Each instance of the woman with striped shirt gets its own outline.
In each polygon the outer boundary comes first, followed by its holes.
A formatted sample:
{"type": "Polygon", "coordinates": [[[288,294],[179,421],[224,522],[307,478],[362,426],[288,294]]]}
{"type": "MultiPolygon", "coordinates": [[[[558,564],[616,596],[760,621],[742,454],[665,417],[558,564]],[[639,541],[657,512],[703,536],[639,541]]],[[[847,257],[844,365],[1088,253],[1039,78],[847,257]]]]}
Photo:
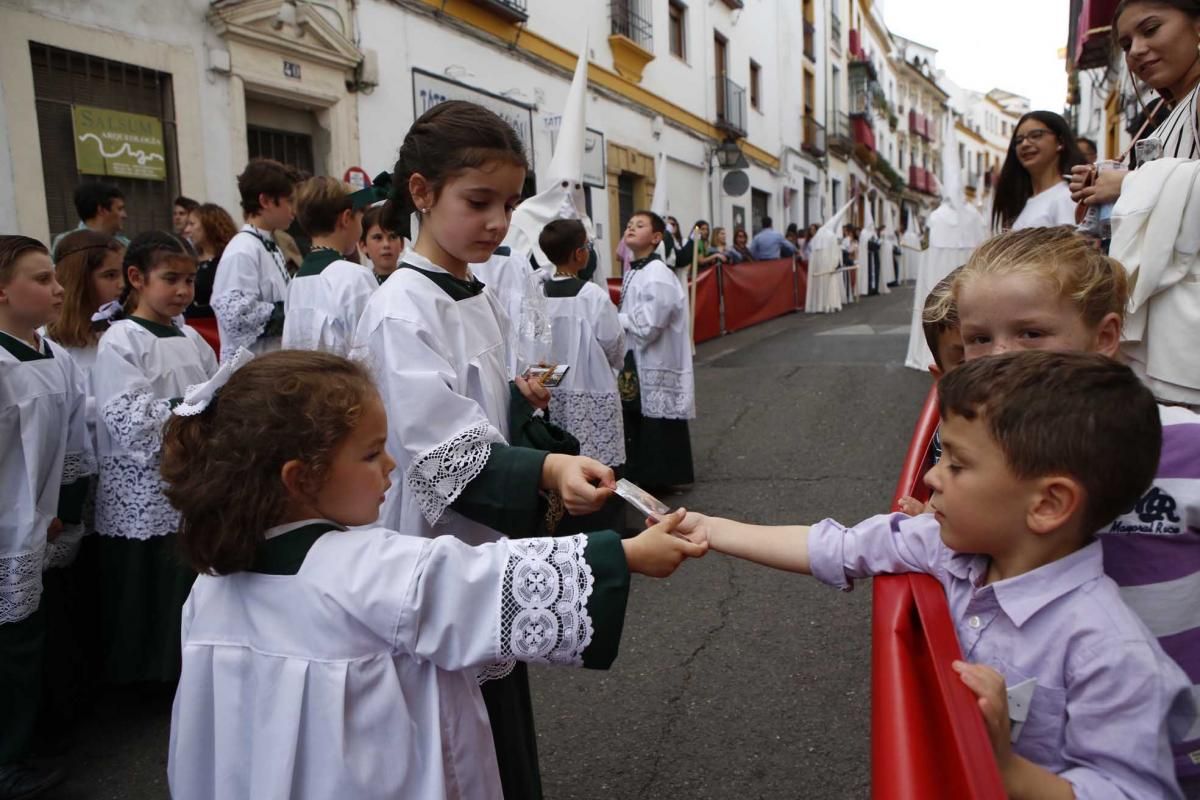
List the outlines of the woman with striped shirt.
{"type": "MultiPolygon", "coordinates": [[[[1200,159],[1200,138],[1197,134],[1197,89],[1200,84],[1200,0],[1122,0],[1115,12],[1112,26],[1115,40],[1124,53],[1126,63],[1136,89],[1139,81],[1147,84],[1159,94],[1171,114],[1150,135],[1162,142],[1162,158],[1200,159]]],[[[1112,203],[1118,199],[1128,170],[1118,169],[1095,174],[1095,166],[1083,165],[1072,168],[1073,179],[1070,185],[1073,200],[1092,205],[1112,203]]]]}

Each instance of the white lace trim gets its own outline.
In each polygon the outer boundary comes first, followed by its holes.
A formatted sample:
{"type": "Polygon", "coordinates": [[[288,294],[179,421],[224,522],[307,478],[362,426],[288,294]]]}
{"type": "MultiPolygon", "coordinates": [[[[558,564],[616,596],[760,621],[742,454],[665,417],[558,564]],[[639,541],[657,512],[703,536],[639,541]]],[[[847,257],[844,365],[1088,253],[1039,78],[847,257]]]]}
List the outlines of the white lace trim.
{"type": "Polygon", "coordinates": [[[263,301],[255,294],[244,290],[230,290],[211,299],[210,304],[219,323],[221,346],[221,360],[232,357],[239,347],[251,347],[262,335],[274,309],[274,304],[263,301]]]}
{"type": "Polygon", "coordinates": [[[55,541],[47,543],[44,554],[44,569],[69,566],[76,559],[84,532],[84,526],[80,523],[66,525],[55,541]]]}
{"type": "Polygon", "coordinates": [[[32,614],[38,607],[42,591],[41,575],[44,561],[43,546],[39,546],[32,550],[13,554],[0,555],[0,624],[19,622],[32,614]]]}
{"type": "Polygon", "coordinates": [[[550,404],[550,417],[552,422],[573,435],[580,442],[581,454],[595,459],[609,466],[620,466],[626,461],[622,413],[619,395],[615,392],[590,392],[556,389],[552,392],[550,404]]]}
{"type": "Polygon", "coordinates": [[[62,485],[68,485],[75,482],[85,476],[97,474],[97,465],[94,455],[87,451],[65,453],[62,475],[62,485]]]}
{"type": "Polygon", "coordinates": [[[157,455],[161,448],[162,429],[171,412],[170,401],[155,397],[151,392],[143,390],[122,393],[110,399],[101,410],[101,417],[109,433],[122,450],[128,451],[129,457],[144,463],[157,462],[157,455]]]}
{"type": "Polygon", "coordinates": [[[691,373],[665,369],[647,369],[639,366],[638,372],[640,386],[642,411],[645,416],[666,419],[690,419],[695,417],[694,402],[694,379],[691,373]]]}
{"type": "Polygon", "coordinates": [[[95,520],[96,532],[102,535],[131,539],[144,540],[174,532],[179,528],[179,513],[171,506],[163,493],[164,483],[159,474],[159,452],[154,451],[148,464],[127,454],[103,458],[101,462],[100,479],[96,497],[95,520]]]}
{"type": "Polygon", "coordinates": [[[493,442],[504,444],[504,439],[485,422],[459,433],[415,458],[406,473],[406,482],[414,494],[423,515],[431,525],[436,524],[446,510],[458,497],[466,486],[480,474],[487,462],[493,442]]]}

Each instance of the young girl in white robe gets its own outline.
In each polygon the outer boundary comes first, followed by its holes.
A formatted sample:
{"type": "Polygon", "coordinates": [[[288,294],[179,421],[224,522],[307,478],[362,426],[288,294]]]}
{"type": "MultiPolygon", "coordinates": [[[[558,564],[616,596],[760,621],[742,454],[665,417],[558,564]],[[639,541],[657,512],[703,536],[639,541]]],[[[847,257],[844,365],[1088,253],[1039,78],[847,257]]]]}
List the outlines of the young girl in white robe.
{"type": "Polygon", "coordinates": [[[125,257],[129,316],[113,323],[100,340],[94,373],[97,409],[102,426],[98,429],[100,472],[95,515],[99,560],[103,584],[100,598],[105,639],[104,668],[112,682],[174,681],[179,669],[179,615],[194,576],[176,556],[176,538],[179,516],[163,495],[159,467],[163,425],[189,385],[205,382],[217,369],[216,356],[197,331],[172,321],[192,302],[196,262],[179,239],[163,232],[146,232],[133,239],[125,257]]]}
{"type": "Polygon", "coordinates": [[[612,532],[556,538],[504,539],[472,548],[452,536],[424,538],[373,525],[396,464],[384,447],[391,433],[385,407],[363,366],[327,353],[288,350],[255,358],[243,350],[212,381],[189,392],[166,428],[163,462],[168,497],[182,511],[181,544],[199,575],[183,613],[183,667],[172,715],[167,777],[174,800],[247,800],[265,797],[496,800],[502,787],[479,680],[519,661],[604,668],[616,657],[631,571],[662,576],[706,549],[668,534],[682,513],[624,543],[612,532]]]}
{"type": "Polygon", "coordinates": [[[27,236],[0,235],[0,498],[4,507],[0,519],[0,710],[0,782],[32,793],[52,786],[61,775],[28,763],[42,696],[47,615],[43,606],[43,569],[65,529],[79,526],[87,479],[96,469],[86,427],[86,395],[83,376],[67,352],[36,332],[57,318],[63,295],[45,245],[27,236]]]}
{"type": "Polygon", "coordinates": [[[626,334],[628,354],[619,382],[624,411],[627,462],[626,475],[634,482],[646,487],[668,487],[694,483],[694,477],[688,420],[695,416],[694,380],[687,296],[672,272],[653,252],[666,227],[654,212],[640,211],[631,216],[623,240],[636,256],[624,276],[619,317],[626,334]]]}
{"type": "MultiPolygon", "coordinates": [[[[510,323],[497,297],[474,277],[468,265],[486,261],[505,237],[513,207],[519,200],[527,166],[522,143],[514,130],[494,113],[471,103],[450,100],[424,113],[407,133],[396,165],[384,226],[391,228],[414,212],[421,214],[418,238],[397,269],[373,295],[359,323],[352,357],[364,359],[373,373],[389,415],[388,449],[398,463],[397,477],[386,496],[379,522],[406,534],[430,537],[449,534],[472,544],[533,535],[567,511],[578,516],[600,510],[615,485],[611,469],[591,459],[548,450],[556,437],[532,409],[548,406],[549,392],[518,377],[512,383],[509,367],[510,323]]],[[[525,670],[519,666],[512,674],[485,687],[506,797],[533,800],[541,796],[529,690],[525,670]]]]}

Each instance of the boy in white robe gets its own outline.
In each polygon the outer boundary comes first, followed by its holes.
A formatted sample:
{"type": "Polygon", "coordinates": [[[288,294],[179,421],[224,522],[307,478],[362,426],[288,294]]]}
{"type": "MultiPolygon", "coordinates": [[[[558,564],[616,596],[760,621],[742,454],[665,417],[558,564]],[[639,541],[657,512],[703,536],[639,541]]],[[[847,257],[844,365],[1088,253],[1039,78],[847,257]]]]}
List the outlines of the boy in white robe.
{"type": "Polygon", "coordinates": [[[66,351],[37,334],[39,328],[57,319],[64,297],[45,246],[30,237],[0,235],[0,443],[0,475],[4,512],[0,517],[0,798],[35,797],[59,781],[60,772],[28,763],[40,703],[46,619],[42,607],[43,594],[42,571],[59,543],[78,539],[88,475],[95,473],[95,463],[86,426],[86,392],[83,376],[66,351]]]}
{"type": "Polygon", "coordinates": [[[688,421],[695,416],[693,367],[686,294],[669,268],[653,254],[665,230],[663,220],[651,211],[638,211],[630,218],[624,240],[635,256],[624,278],[619,318],[626,333],[628,352],[620,380],[626,443],[626,474],[636,483],[651,487],[667,487],[694,483],[688,421]]]}
{"type": "Polygon", "coordinates": [[[257,354],[280,348],[290,273],[274,236],[275,231],[285,231],[293,221],[292,205],[294,174],[284,165],[270,159],[254,159],[238,177],[238,186],[246,222],[241,231],[230,240],[223,251],[214,282],[210,303],[217,320],[222,360],[244,346],[257,354]]]}
{"type": "Polygon", "coordinates": [[[344,356],[350,352],[355,329],[368,300],[379,284],[370,268],[347,260],[345,256],[354,252],[361,237],[363,209],[379,199],[373,188],[352,192],[346,184],[325,175],[309,179],[297,188],[295,200],[298,222],[312,238],[312,248],[288,288],[287,314],[284,321],[282,343],[285,348],[322,350],[344,356]]]}

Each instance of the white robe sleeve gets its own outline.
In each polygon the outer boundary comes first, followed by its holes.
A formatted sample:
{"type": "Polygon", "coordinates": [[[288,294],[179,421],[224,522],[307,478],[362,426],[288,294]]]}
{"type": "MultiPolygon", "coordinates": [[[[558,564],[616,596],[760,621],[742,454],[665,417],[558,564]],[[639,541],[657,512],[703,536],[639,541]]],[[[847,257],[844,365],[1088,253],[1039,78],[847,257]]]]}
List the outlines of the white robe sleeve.
{"type": "Polygon", "coordinates": [[[156,396],[149,381],[138,365],[137,357],[125,342],[114,337],[107,337],[101,341],[93,374],[96,386],[96,402],[99,413],[99,422],[105,425],[109,434],[117,445],[128,452],[129,457],[143,465],[152,464],[161,448],[163,427],[171,412],[172,404],[168,399],[161,399],[156,396]]]}
{"type": "Polygon", "coordinates": [[[404,478],[407,490],[412,492],[427,522],[435,524],[468,484],[485,468],[493,443],[505,443],[502,434],[491,425],[481,405],[454,389],[458,379],[454,366],[440,353],[446,349],[434,340],[432,334],[409,319],[387,318],[357,348],[351,356],[366,361],[382,391],[389,413],[389,449],[402,452],[400,463],[408,463],[404,478]]]}
{"type": "Polygon", "coordinates": [[[55,358],[62,357],[69,361],[68,375],[69,385],[69,411],[67,439],[62,480],[64,486],[80,479],[97,473],[97,461],[87,423],[89,416],[89,397],[86,378],[72,358],[60,348],[55,349],[55,358]]]}
{"type": "Polygon", "coordinates": [[[611,367],[617,371],[623,366],[624,354],[626,350],[625,333],[615,307],[604,290],[598,292],[589,292],[589,300],[593,307],[592,317],[595,322],[596,337],[611,367]]]}
{"type": "Polygon", "coordinates": [[[676,295],[679,291],[678,283],[672,280],[670,285],[653,275],[648,275],[644,281],[640,281],[631,303],[621,316],[621,321],[627,334],[643,347],[656,341],[669,326],[674,315],[677,311],[676,295]]]}
{"type": "Polygon", "coordinates": [[[239,347],[250,347],[262,335],[274,309],[274,304],[263,300],[259,282],[259,267],[257,259],[249,253],[228,250],[223,256],[219,264],[210,303],[217,320],[223,356],[227,357],[236,352],[239,347]]]}

